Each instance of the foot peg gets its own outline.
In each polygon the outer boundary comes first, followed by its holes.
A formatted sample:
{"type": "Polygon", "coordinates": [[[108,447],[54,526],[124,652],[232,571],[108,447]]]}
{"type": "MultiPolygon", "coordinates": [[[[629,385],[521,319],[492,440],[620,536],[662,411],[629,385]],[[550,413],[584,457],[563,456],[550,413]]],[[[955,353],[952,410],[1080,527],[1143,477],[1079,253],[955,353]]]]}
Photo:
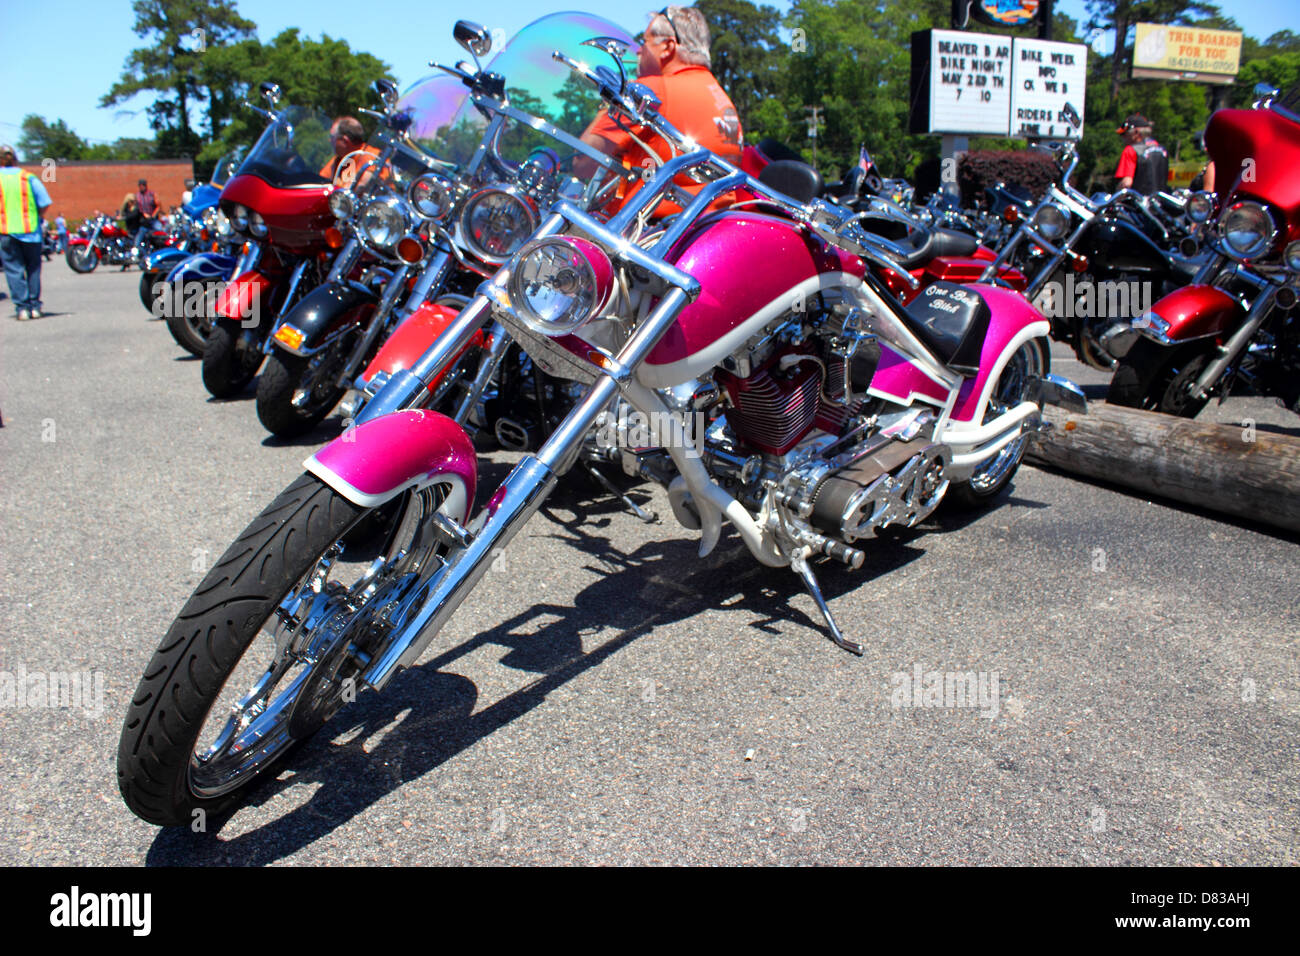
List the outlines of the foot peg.
{"type": "Polygon", "coordinates": [[[799,575],[822,615],[832,641],[841,648],[859,656],[864,655],[864,646],[845,637],[840,630],[822,594],[813,570],[807,560],[806,550],[801,550],[792,558],[791,566],[799,575]]]}

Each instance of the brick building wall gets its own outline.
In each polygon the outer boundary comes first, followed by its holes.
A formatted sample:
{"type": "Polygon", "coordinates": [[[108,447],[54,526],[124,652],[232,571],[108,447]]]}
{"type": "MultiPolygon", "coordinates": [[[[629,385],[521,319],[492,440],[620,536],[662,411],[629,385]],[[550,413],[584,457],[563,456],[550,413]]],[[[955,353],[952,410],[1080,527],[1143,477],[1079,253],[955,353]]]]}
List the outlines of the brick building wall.
{"type": "Polygon", "coordinates": [[[180,206],[185,180],[194,177],[192,160],[156,160],[152,161],[72,161],[60,163],[47,172],[39,163],[20,163],[23,168],[41,179],[53,202],[45,217],[51,222],[61,212],[70,225],[90,216],[97,209],[110,215],[120,209],[126,193],[136,193],[138,179],[146,178],[164,214],[172,205],[180,206]]]}

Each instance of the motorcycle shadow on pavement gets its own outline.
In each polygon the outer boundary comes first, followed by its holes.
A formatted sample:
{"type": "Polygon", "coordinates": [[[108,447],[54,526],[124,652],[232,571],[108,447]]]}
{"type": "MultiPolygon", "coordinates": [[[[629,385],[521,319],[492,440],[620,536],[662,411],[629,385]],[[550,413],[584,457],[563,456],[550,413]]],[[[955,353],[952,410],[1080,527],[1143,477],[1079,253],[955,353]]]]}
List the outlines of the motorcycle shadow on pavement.
{"type": "MultiPolygon", "coordinates": [[[[242,806],[259,812],[295,787],[316,789],[284,815],[225,840],[219,836],[239,807],[220,819],[209,819],[207,834],[178,828],[159,832],[146,855],[146,865],[270,865],[310,845],[412,781],[417,780],[544,703],[549,694],[659,628],[712,611],[735,617],[742,640],[764,640],[750,630],[777,640],[803,642],[811,653],[842,654],[823,635],[821,621],[797,577],[787,569],[759,566],[732,531],[706,559],[697,558],[698,536],[687,531],[666,540],[648,540],[626,553],[603,533],[620,521],[641,523],[611,494],[592,496],[590,485],[578,476],[562,483],[534,521],[533,531],[592,557],[583,567],[596,579],[561,603],[541,602],[398,675],[382,694],[362,694],[325,728],[283,761],[279,775],[254,788],[242,806]],[[499,663],[537,676],[524,686],[480,708],[479,686],[448,668],[490,644],[506,649],[499,663]]],[[[913,542],[923,534],[956,530],[1011,503],[1032,507],[1041,505],[1004,496],[990,508],[974,512],[940,511],[921,527],[887,533],[867,547],[865,564],[857,572],[832,561],[817,566],[823,592],[829,602],[925,555],[913,542]]],[[[489,461],[481,477],[489,489],[510,469],[511,461],[489,461]]]]}

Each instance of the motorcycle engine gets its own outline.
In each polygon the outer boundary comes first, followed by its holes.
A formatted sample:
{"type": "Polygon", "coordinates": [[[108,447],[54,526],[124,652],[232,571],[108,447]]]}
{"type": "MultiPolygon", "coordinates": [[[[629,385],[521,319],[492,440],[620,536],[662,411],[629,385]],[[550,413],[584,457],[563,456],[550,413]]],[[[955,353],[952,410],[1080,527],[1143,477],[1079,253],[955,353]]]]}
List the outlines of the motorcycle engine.
{"type": "Polygon", "coordinates": [[[731,408],[726,416],[734,434],[744,445],[765,455],[783,456],[815,428],[837,437],[850,420],[863,413],[865,392],[879,358],[879,347],[868,336],[854,336],[845,329],[851,325],[850,310],[842,305],[807,316],[795,315],[730,359],[715,375],[718,385],[726,391],[731,408]]]}

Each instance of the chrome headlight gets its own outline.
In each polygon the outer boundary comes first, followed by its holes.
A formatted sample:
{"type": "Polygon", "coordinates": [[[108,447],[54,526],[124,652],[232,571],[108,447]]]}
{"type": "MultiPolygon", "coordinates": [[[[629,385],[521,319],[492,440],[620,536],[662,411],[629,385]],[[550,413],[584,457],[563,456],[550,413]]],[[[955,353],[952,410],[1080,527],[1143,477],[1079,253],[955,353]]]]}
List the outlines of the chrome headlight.
{"type": "Polygon", "coordinates": [[[342,222],[350,220],[356,212],[356,198],[350,190],[343,188],[336,188],[330,195],[328,201],[329,209],[336,219],[342,222]]]}
{"type": "Polygon", "coordinates": [[[1069,215],[1059,207],[1051,203],[1047,203],[1040,207],[1034,215],[1032,225],[1042,238],[1054,243],[1065,235],[1068,229],[1070,221],[1069,215]]]}
{"type": "Polygon", "coordinates": [[[417,178],[410,187],[408,197],[414,210],[419,216],[431,220],[438,220],[444,218],[450,213],[455,200],[454,182],[434,172],[417,178]]]}
{"type": "Polygon", "coordinates": [[[358,227],[364,239],[376,246],[384,248],[392,247],[409,231],[410,225],[405,211],[396,197],[387,197],[370,201],[362,207],[358,221],[358,227]]]}
{"type": "Polygon", "coordinates": [[[249,230],[252,236],[258,238],[262,238],[266,236],[268,229],[262,217],[259,213],[252,211],[249,215],[249,230]]]}
{"type": "Polygon", "coordinates": [[[203,223],[212,235],[221,238],[229,237],[234,230],[228,216],[218,208],[213,207],[204,212],[203,223]]]}
{"type": "Polygon", "coordinates": [[[241,232],[247,231],[249,226],[249,210],[245,207],[239,204],[233,204],[231,211],[230,218],[234,229],[241,232]]]}
{"type": "Polygon", "coordinates": [[[1216,203],[1215,194],[1207,191],[1201,191],[1194,194],[1187,200],[1186,210],[1187,216],[1194,223],[1205,223],[1213,214],[1216,203]]]}
{"type": "Polygon", "coordinates": [[[571,333],[593,318],[608,299],[613,277],[613,267],[604,251],[589,241],[568,237],[553,237],[534,241],[523,247],[509,280],[510,299],[521,320],[530,328],[543,335],[554,337],[571,333]]]}
{"type": "Polygon", "coordinates": [[[1226,210],[1219,221],[1219,228],[1230,255],[1243,259],[1254,259],[1268,252],[1276,236],[1276,227],[1271,217],[1261,204],[1249,201],[1236,202],[1226,210]]]}
{"type": "Polygon", "coordinates": [[[1288,244],[1284,251],[1284,260],[1288,269],[1296,273],[1300,273],[1300,240],[1296,240],[1288,244]]]}
{"type": "Polygon", "coordinates": [[[462,240],[474,253],[489,263],[500,264],[516,252],[537,228],[538,218],[535,206],[529,198],[516,189],[489,187],[472,194],[466,202],[460,221],[462,240]]]}

